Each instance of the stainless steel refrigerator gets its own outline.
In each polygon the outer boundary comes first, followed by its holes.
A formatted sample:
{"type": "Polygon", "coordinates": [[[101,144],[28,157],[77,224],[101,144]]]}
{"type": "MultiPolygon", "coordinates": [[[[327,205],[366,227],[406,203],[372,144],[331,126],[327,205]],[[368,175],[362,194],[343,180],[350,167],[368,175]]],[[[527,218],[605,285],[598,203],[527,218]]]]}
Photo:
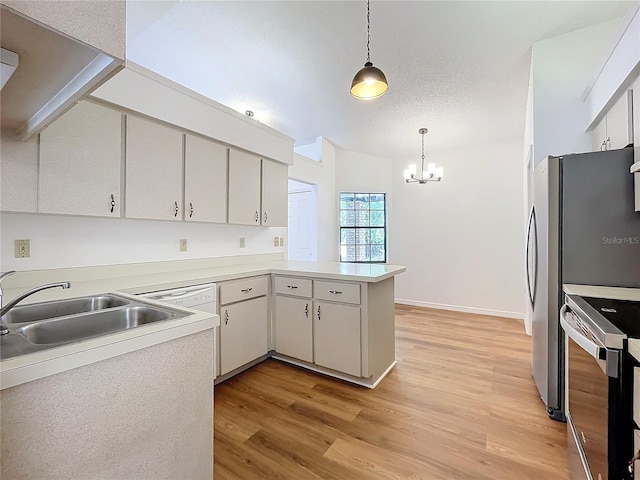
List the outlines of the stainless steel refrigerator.
{"type": "Polygon", "coordinates": [[[559,324],[559,311],[563,301],[562,284],[577,284],[628,287],[640,287],[640,212],[634,212],[633,176],[628,172],[633,163],[633,147],[617,150],[548,157],[536,166],[533,175],[533,203],[529,217],[526,246],[526,281],[528,297],[532,310],[532,370],[539,392],[551,418],[564,421],[564,346],[559,324]]]}

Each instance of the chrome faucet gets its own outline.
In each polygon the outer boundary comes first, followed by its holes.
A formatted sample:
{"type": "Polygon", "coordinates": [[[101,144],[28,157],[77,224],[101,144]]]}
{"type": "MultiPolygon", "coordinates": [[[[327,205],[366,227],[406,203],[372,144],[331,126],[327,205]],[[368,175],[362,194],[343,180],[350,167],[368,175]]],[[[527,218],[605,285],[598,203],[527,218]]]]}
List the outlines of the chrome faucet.
{"type": "MultiPolygon", "coordinates": [[[[46,289],[55,288],[59,287],[65,289],[71,288],[71,283],[67,281],[68,282],[59,282],[42,285],[29,290],[15,298],[6,305],[0,308],[0,335],[6,335],[10,331],[5,325],[1,323],[1,319],[14,307],[20,302],[26,298],[36,293],[46,289]]],[[[16,272],[8,272],[0,277],[0,282],[5,277],[16,272]]]]}
{"type": "Polygon", "coordinates": [[[12,275],[16,273],[15,271],[7,271],[7,272],[0,274],[0,309],[2,306],[3,292],[1,286],[3,280],[7,277],[12,275]]]}

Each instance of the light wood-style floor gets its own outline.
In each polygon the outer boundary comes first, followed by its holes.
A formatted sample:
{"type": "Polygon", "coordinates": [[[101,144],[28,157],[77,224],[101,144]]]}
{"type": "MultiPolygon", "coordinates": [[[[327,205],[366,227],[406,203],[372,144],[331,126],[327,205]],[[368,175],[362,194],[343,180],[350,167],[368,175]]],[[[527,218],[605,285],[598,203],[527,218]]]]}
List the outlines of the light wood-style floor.
{"type": "Polygon", "coordinates": [[[539,397],[530,371],[530,342],[521,322],[502,318],[411,307],[396,306],[396,351],[398,364],[375,390],[352,385],[269,359],[215,388],[215,479],[257,480],[262,479],[329,479],[486,480],[507,479],[568,480],[566,457],[566,425],[549,419],[539,397]]]}

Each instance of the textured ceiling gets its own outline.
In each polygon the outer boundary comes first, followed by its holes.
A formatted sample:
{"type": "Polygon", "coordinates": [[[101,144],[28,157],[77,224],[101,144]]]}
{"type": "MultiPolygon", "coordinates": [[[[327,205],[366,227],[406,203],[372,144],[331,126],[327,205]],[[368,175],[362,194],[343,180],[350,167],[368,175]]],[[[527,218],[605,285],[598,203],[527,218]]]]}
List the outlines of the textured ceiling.
{"type": "Polygon", "coordinates": [[[425,149],[442,150],[463,143],[523,136],[531,46],[534,42],[623,16],[632,3],[628,1],[371,1],[371,60],[386,73],[390,87],[385,96],[371,101],[354,100],[349,93],[351,78],[366,60],[366,1],[128,1],[127,58],[236,110],[252,109],[259,120],[295,138],[298,145],[312,142],[316,136],[323,136],[340,148],[392,158],[415,156],[420,147],[419,127],[429,128],[425,149]]]}

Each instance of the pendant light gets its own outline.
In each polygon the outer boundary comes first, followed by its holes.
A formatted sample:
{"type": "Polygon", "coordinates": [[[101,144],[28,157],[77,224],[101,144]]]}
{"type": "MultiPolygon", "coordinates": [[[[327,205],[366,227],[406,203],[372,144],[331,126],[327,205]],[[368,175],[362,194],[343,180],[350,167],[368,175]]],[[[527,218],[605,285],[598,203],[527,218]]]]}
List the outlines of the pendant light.
{"type": "Polygon", "coordinates": [[[370,60],[370,7],[369,0],[367,0],[367,60],[362,69],[357,72],[353,79],[350,92],[355,98],[367,100],[382,96],[388,89],[388,82],[383,72],[378,68],[373,66],[373,64],[370,60]]]}
{"type": "Polygon", "coordinates": [[[428,132],[428,128],[422,128],[418,130],[422,137],[421,171],[421,176],[417,177],[416,165],[414,164],[409,165],[408,169],[404,171],[404,178],[407,183],[414,183],[425,184],[430,181],[441,181],[443,174],[443,167],[436,167],[436,163],[428,163],[426,171],[424,163],[425,159],[424,148],[424,135],[428,132]]]}

